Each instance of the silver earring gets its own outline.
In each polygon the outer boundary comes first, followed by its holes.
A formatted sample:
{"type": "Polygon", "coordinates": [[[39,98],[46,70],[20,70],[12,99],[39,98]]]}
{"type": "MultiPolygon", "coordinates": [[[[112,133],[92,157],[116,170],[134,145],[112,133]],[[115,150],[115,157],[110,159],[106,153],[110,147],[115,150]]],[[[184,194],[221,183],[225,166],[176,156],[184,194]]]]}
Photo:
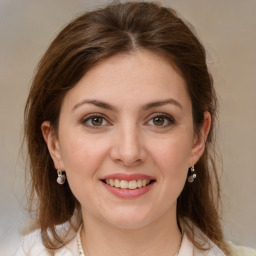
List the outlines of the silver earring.
{"type": "Polygon", "coordinates": [[[61,185],[65,183],[66,177],[66,176],[58,167],[57,172],[58,176],[57,181],[57,183],[61,185]]]}
{"type": "Polygon", "coordinates": [[[188,179],[187,177],[188,182],[192,183],[196,177],[196,175],[194,165],[190,168],[191,173],[188,177],[188,179]]]}

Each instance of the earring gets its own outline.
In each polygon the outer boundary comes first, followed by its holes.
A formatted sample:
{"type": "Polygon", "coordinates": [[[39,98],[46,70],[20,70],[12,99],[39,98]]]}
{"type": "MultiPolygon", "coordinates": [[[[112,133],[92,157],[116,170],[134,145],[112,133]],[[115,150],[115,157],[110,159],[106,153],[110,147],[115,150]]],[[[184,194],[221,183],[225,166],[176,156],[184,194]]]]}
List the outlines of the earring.
{"type": "Polygon", "coordinates": [[[61,185],[65,183],[66,177],[66,176],[58,167],[57,172],[58,176],[57,181],[57,183],[61,185]]]}
{"type": "Polygon", "coordinates": [[[188,182],[192,183],[196,177],[196,175],[194,165],[190,168],[191,173],[188,177],[188,179],[187,177],[188,182]]]}

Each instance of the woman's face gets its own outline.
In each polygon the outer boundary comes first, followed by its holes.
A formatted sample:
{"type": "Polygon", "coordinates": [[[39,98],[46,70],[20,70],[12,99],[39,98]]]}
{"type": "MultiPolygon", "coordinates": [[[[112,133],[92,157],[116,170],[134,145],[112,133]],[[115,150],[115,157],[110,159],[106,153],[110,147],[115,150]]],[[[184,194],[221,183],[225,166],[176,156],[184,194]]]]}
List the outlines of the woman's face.
{"type": "Polygon", "coordinates": [[[99,63],[87,72],[77,85],[66,94],[61,109],[59,122],[58,139],[50,132],[50,125],[46,121],[41,127],[56,167],[65,170],[70,188],[82,207],[83,216],[120,228],[134,228],[148,225],[164,216],[176,218],[176,201],[185,184],[188,170],[199,158],[203,152],[204,146],[204,141],[210,121],[207,117],[201,132],[204,138],[196,136],[193,129],[192,111],[191,102],[186,89],[185,81],[172,65],[164,59],[147,51],[139,51],[129,54],[118,54],[99,63]]]}

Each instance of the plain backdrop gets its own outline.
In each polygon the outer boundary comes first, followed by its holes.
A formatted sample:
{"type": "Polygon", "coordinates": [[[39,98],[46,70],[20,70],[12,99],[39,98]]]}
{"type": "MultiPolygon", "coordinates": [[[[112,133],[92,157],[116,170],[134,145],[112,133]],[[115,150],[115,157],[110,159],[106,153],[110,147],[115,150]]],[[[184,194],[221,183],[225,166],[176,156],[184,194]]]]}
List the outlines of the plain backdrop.
{"type": "MultiPolygon", "coordinates": [[[[224,216],[223,222],[227,239],[237,244],[256,248],[256,173],[255,169],[256,147],[256,53],[256,20],[255,16],[256,6],[256,0],[224,0],[220,1],[206,0],[167,0],[161,2],[177,10],[181,17],[190,22],[195,28],[201,40],[207,49],[209,66],[213,75],[220,103],[218,143],[223,159],[222,185],[224,216]]],[[[85,11],[108,3],[103,0],[46,0],[42,1],[34,0],[0,0],[0,135],[0,249],[0,255],[11,255],[19,245],[19,233],[27,220],[27,214],[23,208],[25,188],[24,183],[24,164],[19,152],[22,139],[23,110],[29,87],[37,63],[44,52],[61,28],[73,18],[85,11]]]]}

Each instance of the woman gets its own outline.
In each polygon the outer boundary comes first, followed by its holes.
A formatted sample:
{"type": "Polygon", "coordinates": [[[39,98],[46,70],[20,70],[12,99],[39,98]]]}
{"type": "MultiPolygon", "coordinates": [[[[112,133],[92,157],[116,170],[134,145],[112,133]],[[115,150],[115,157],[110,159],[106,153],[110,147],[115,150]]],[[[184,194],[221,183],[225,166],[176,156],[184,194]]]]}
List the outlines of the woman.
{"type": "Polygon", "coordinates": [[[115,3],[104,8],[84,14],[64,28],[50,46],[40,62],[30,92],[25,111],[25,137],[27,142],[31,175],[31,208],[36,207],[36,222],[39,229],[28,236],[18,255],[168,255],[230,255],[233,249],[224,239],[218,211],[219,193],[219,184],[214,161],[214,129],[217,102],[211,77],[207,68],[204,48],[188,26],[171,10],[152,3],[132,3],[115,3]]]}

